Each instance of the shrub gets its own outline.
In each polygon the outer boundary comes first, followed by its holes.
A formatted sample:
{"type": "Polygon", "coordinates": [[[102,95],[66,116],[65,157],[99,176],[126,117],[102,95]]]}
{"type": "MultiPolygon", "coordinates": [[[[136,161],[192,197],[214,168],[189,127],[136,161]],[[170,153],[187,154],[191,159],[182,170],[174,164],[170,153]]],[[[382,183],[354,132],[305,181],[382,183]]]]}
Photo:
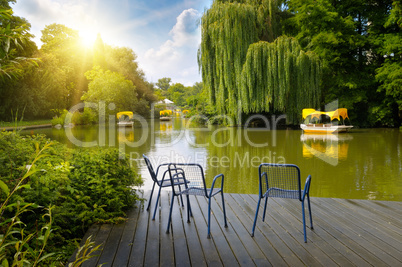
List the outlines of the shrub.
{"type": "Polygon", "coordinates": [[[118,149],[86,149],[72,150],[57,142],[53,142],[49,147],[50,140],[43,135],[33,136],[22,136],[17,133],[0,132],[0,204],[6,201],[12,204],[0,215],[0,232],[3,232],[2,226],[10,218],[14,218],[18,211],[19,203],[36,203],[28,208],[31,212],[24,212],[18,215],[18,224],[26,226],[22,229],[26,235],[32,234],[42,227],[46,227],[50,211],[43,208],[52,206],[51,216],[53,232],[47,241],[46,253],[58,251],[58,255],[64,261],[71,255],[75,248],[73,241],[82,237],[87,229],[92,223],[117,222],[125,215],[124,211],[135,203],[138,198],[136,191],[131,187],[142,184],[142,180],[130,166],[126,157],[120,158],[118,149]],[[28,175],[23,182],[21,179],[30,167],[36,151],[46,146],[46,154],[35,161],[37,171],[28,175]],[[10,197],[4,188],[14,188],[17,184],[22,187],[10,197]]]}

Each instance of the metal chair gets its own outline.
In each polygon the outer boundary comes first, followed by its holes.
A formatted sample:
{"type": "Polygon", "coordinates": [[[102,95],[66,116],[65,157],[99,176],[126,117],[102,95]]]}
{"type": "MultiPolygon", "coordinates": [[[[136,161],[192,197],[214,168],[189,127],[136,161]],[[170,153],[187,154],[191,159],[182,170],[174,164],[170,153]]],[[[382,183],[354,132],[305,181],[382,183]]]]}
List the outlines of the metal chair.
{"type": "Polygon", "coordinates": [[[225,206],[223,190],[224,180],[224,175],[220,174],[214,177],[211,188],[207,188],[205,180],[204,173],[202,166],[198,164],[192,163],[186,164],[182,163],[169,164],[169,171],[172,187],[172,194],[169,217],[168,222],[166,233],[169,233],[169,229],[171,224],[171,217],[173,208],[174,200],[174,196],[182,195],[186,195],[187,199],[187,222],[190,223],[191,208],[189,199],[189,195],[204,196],[208,199],[208,238],[210,238],[210,228],[211,206],[211,199],[220,192],[221,194],[222,204],[224,216],[224,226],[227,227],[226,213],[225,206]],[[173,182],[179,179],[180,180],[184,179],[187,182],[183,185],[186,187],[182,190],[178,190],[176,185],[173,182]],[[214,188],[215,184],[218,179],[222,180],[221,181],[220,188],[214,188]]]}
{"type": "Polygon", "coordinates": [[[267,207],[268,197],[288,198],[293,199],[297,199],[301,202],[303,219],[304,242],[307,243],[306,232],[305,211],[304,202],[307,196],[308,209],[310,217],[311,229],[313,229],[313,224],[311,212],[310,199],[309,194],[311,179],[311,175],[308,176],[303,190],[301,189],[300,170],[297,165],[287,164],[278,164],[262,163],[259,167],[259,197],[251,236],[254,236],[255,227],[257,221],[260,204],[262,198],[266,198],[265,200],[264,211],[262,221],[264,221],[267,207]]]}
{"type": "MultiPolygon", "coordinates": [[[[149,159],[146,155],[143,154],[143,156],[151,177],[153,181],[153,185],[148,203],[147,210],[148,211],[150,206],[155,186],[156,185],[160,186],[159,187],[157,198],[153,215],[152,220],[155,220],[156,211],[158,206],[158,202],[160,197],[160,193],[162,188],[172,186],[172,180],[168,177],[166,177],[168,173],[168,167],[170,163],[161,164],[157,167],[156,174],[149,159]],[[165,169],[163,173],[162,178],[161,180],[158,179],[158,175],[162,169],[165,169]]],[[[174,184],[178,186],[185,184],[184,180],[176,180],[175,179],[174,184]]],[[[184,204],[182,196],[180,196],[182,205],[184,208],[184,204]]]]}

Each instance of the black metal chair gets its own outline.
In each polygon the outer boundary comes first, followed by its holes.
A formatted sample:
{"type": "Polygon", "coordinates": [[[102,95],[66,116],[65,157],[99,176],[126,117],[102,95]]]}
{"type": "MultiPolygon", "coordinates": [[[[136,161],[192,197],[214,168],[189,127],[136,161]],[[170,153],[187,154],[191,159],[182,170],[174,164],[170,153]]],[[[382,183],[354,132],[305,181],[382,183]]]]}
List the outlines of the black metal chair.
{"type": "Polygon", "coordinates": [[[264,221],[267,207],[268,197],[288,198],[293,199],[297,199],[301,202],[303,219],[304,242],[307,242],[306,232],[305,211],[304,202],[307,196],[308,209],[310,217],[311,229],[313,229],[313,225],[309,193],[311,180],[311,175],[308,176],[303,190],[301,189],[300,170],[297,165],[287,164],[278,164],[262,163],[259,167],[259,197],[251,236],[254,236],[254,233],[257,220],[260,203],[262,198],[266,198],[265,200],[264,211],[262,221],[264,221]]]}
{"type": "MultiPolygon", "coordinates": [[[[165,187],[169,187],[172,186],[172,181],[168,176],[168,167],[170,163],[160,164],[157,168],[156,172],[155,172],[149,159],[146,155],[143,154],[143,156],[151,177],[153,181],[153,185],[148,203],[147,210],[148,211],[150,206],[155,186],[155,185],[159,185],[159,189],[152,219],[153,220],[155,219],[156,211],[157,211],[158,203],[160,196],[161,189],[165,187]],[[162,174],[162,179],[158,180],[158,175],[162,169],[164,169],[163,176],[162,174]]],[[[174,180],[174,184],[178,186],[185,184],[184,180],[174,180]]],[[[180,196],[182,205],[184,208],[184,204],[182,196],[180,196]]]]}
{"type": "Polygon", "coordinates": [[[224,216],[224,226],[227,227],[226,213],[225,206],[223,190],[224,180],[224,175],[220,174],[214,177],[211,188],[207,188],[205,180],[204,173],[202,166],[198,164],[192,163],[187,164],[183,163],[176,163],[174,164],[169,164],[169,172],[171,181],[172,189],[173,194],[172,194],[169,217],[168,222],[166,233],[169,233],[169,229],[171,224],[171,218],[175,196],[179,196],[186,195],[187,199],[187,222],[190,223],[191,208],[189,199],[189,195],[202,196],[206,197],[208,200],[208,238],[210,238],[210,228],[211,206],[211,198],[221,192],[222,205],[224,216]],[[181,189],[173,182],[178,180],[182,181],[183,179],[187,182],[184,185],[185,189],[181,189]],[[220,188],[217,189],[213,187],[219,178],[221,180],[220,188]]]}

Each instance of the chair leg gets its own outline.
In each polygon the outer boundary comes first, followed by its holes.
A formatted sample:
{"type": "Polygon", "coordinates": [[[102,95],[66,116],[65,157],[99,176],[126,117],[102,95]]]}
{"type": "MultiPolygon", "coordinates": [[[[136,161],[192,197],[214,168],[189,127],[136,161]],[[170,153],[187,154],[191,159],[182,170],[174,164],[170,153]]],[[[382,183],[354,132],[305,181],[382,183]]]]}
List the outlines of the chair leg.
{"type": "Polygon", "coordinates": [[[313,227],[313,223],[311,209],[309,194],[307,194],[308,207],[309,211],[310,221],[311,227],[309,228],[314,229],[313,227]]]}
{"type": "Polygon", "coordinates": [[[304,242],[307,243],[306,233],[306,229],[305,216],[305,212],[304,201],[301,202],[302,206],[302,210],[303,222],[303,228],[304,238],[304,242]]]}
{"type": "Polygon", "coordinates": [[[170,209],[168,221],[166,232],[167,233],[169,233],[169,230],[171,222],[171,218],[172,212],[174,201],[174,194],[172,194],[170,209]]]}
{"type": "Polygon", "coordinates": [[[190,215],[191,211],[190,204],[189,195],[186,195],[187,201],[187,223],[190,223],[190,215]]]}
{"type": "Polygon", "coordinates": [[[210,221],[211,205],[211,198],[208,198],[208,235],[207,237],[209,240],[210,236],[210,221]]]}
{"type": "Polygon", "coordinates": [[[264,222],[265,220],[266,211],[268,199],[268,196],[264,197],[266,198],[265,201],[263,215],[262,221],[264,222]]]}
{"type": "Polygon", "coordinates": [[[152,219],[153,220],[155,220],[156,213],[158,206],[158,204],[159,200],[162,187],[160,186],[159,188],[157,197],[155,205],[154,212],[152,219]]]}
{"type": "Polygon", "coordinates": [[[193,215],[190,202],[188,204],[189,209],[189,213],[192,218],[193,216],[193,215]]]}
{"type": "Polygon", "coordinates": [[[155,185],[155,183],[154,181],[150,196],[148,201],[148,205],[146,210],[148,211],[149,209],[153,194],[155,185]]]}
{"type": "Polygon", "coordinates": [[[224,225],[226,229],[228,227],[227,223],[226,214],[225,205],[224,196],[223,192],[221,192],[222,204],[224,216],[224,225]]]}
{"type": "MultiPolygon", "coordinates": [[[[184,202],[182,197],[182,193],[181,195],[180,193],[180,198],[182,208],[183,206],[184,208],[184,202]]],[[[181,193],[181,186],[179,185],[178,184],[179,190],[179,192],[181,193]]]]}
{"type": "Polygon", "coordinates": [[[254,233],[257,220],[258,216],[259,206],[260,206],[261,198],[259,198],[257,205],[255,217],[252,230],[251,236],[254,237],[254,233]]]}

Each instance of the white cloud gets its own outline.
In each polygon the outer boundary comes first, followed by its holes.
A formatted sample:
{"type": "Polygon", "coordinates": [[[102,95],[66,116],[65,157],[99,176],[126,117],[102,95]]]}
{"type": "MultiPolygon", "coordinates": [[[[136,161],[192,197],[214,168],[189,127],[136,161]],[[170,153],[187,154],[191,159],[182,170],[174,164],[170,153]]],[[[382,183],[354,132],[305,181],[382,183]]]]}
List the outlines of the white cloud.
{"type": "Polygon", "coordinates": [[[200,77],[197,66],[197,50],[201,40],[200,29],[198,23],[201,15],[196,9],[186,9],[177,18],[175,24],[169,33],[172,38],[166,41],[157,49],[152,48],[146,51],[144,62],[148,62],[147,66],[144,69],[146,73],[152,73],[152,78],[156,80],[163,77],[171,77],[173,82],[179,82],[188,85],[192,85],[196,81],[200,81],[200,77]]]}
{"type": "MultiPolygon", "coordinates": [[[[41,30],[43,30],[45,26],[54,23],[63,24],[73,29],[87,33],[94,29],[95,30],[99,28],[98,21],[88,12],[89,8],[89,4],[81,1],[65,1],[43,0],[25,0],[23,4],[17,4],[14,9],[16,15],[24,17],[32,24],[32,29],[31,29],[35,36],[34,40],[39,46],[40,44],[41,30]]],[[[96,35],[95,31],[94,35],[96,35]]]]}

